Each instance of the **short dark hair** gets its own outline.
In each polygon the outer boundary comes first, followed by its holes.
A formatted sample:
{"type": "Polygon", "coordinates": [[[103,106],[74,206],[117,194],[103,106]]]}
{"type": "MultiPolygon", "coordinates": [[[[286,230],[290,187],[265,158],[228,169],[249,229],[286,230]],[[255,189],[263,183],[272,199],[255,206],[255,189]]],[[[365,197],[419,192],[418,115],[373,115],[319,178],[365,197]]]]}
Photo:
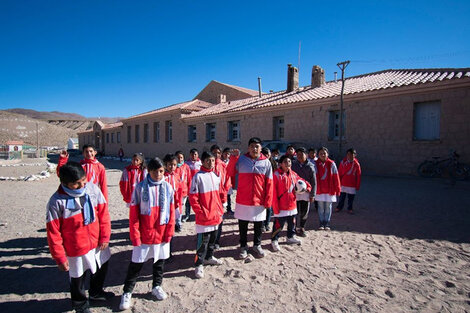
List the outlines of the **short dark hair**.
{"type": "Polygon", "coordinates": [[[286,146],[288,147],[286,148],[287,150],[291,148],[294,148],[294,145],[290,144],[286,146]]]}
{"type": "Polygon", "coordinates": [[[207,158],[211,158],[211,157],[215,158],[214,154],[213,154],[210,152],[205,151],[202,153],[201,160],[203,163],[207,158]]]}
{"type": "Polygon", "coordinates": [[[261,153],[265,156],[266,156],[271,152],[269,148],[268,147],[264,147],[261,149],[261,153]]]}
{"type": "Polygon", "coordinates": [[[307,154],[307,149],[304,147],[299,147],[295,150],[296,152],[297,153],[301,152],[307,154]]]}
{"type": "Polygon", "coordinates": [[[323,150],[327,153],[329,153],[329,151],[327,147],[322,146],[322,148],[321,146],[318,150],[319,153],[322,149],[323,150]]]}
{"type": "Polygon", "coordinates": [[[176,156],[180,155],[180,154],[184,156],[184,153],[180,150],[177,151],[173,154],[176,156]]]}
{"type": "Polygon", "coordinates": [[[347,153],[352,153],[354,155],[358,154],[357,153],[355,149],[353,148],[349,148],[347,151],[347,153]]]}
{"type": "Polygon", "coordinates": [[[196,148],[192,148],[190,151],[190,154],[197,153],[199,153],[197,149],[196,148]]]}
{"type": "Polygon", "coordinates": [[[153,157],[148,163],[147,167],[148,171],[153,171],[163,167],[163,163],[161,159],[157,157],[153,157]]]}
{"type": "Polygon", "coordinates": [[[94,145],[90,144],[85,144],[82,149],[82,152],[89,148],[91,148],[96,151],[96,149],[94,145]]]}
{"type": "Polygon", "coordinates": [[[317,149],[316,149],[312,147],[311,146],[308,150],[308,152],[312,152],[313,151],[315,153],[317,153],[317,149]]]}
{"type": "Polygon", "coordinates": [[[253,144],[251,143],[261,144],[261,139],[258,137],[253,137],[249,139],[248,144],[249,145],[253,144]]]}
{"type": "Polygon", "coordinates": [[[227,147],[223,149],[222,153],[230,152],[230,148],[228,147],[227,147]]]}
{"type": "Polygon", "coordinates": [[[280,157],[279,162],[280,163],[284,163],[282,162],[286,159],[290,159],[291,158],[287,155],[284,155],[280,157]]]}
{"type": "Polygon", "coordinates": [[[80,164],[80,163],[72,161],[69,161],[59,169],[59,175],[60,181],[62,184],[66,184],[75,182],[79,180],[85,176],[86,174],[83,168],[80,164]]]}
{"type": "Polygon", "coordinates": [[[163,160],[163,162],[165,165],[170,162],[175,161],[177,161],[177,159],[175,155],[173,154],[166,154],[163,160]]]}
{"type": "Polygon", "coordinates": [[[220,146],[219,146],[216,144],[215,144],[211,146],[210,149],[211,152],[217,149],[220,150],[221,150],[220,146]]]}

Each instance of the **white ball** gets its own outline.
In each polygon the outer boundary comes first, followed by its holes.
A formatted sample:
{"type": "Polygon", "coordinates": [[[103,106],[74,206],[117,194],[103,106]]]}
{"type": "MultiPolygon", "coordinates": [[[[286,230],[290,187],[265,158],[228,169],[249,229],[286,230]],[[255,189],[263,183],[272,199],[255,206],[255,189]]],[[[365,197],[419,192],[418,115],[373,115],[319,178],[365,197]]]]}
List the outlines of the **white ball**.
{"type": "Polygon", "coordinates": [[[307,184],[302,180],[298,180],[295,185],[295,192],[298,194],[302,194],[306,192],[307,190],[307,184]]]}

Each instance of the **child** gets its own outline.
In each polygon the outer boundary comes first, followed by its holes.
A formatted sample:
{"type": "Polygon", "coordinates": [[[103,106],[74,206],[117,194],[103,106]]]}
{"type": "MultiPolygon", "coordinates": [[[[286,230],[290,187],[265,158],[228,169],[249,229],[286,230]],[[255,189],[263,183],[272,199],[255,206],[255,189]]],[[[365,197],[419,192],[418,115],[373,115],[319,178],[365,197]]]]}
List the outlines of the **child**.
{"type": "Polygon", "coordinates": [[[69,272],[72,305],[76,312],[90,312],[88,300],[85,291],[85,280],[87,270],[91,272],[89,295],[90,300],[106,300],[112,297],[113,293],[103,291],[103,286],[108,266],[108,261],[111,255],[109,245],[111,230],[111,225],[107,202],[99,188],[91,182],[87,182],[86,173],[80,164],[75,162],[69,162],[61,166],[59,171],[60,185],[58,189],[52,196],[47,205],[47,238],[51,254],[58,266],[59,270],[69,272]]]}
{"type": "Polygon", "coordinates": [[[356,157],[357,153],[353,148],[347,149],[347,154],[340,164],[339,169],[339,173],[341,184],[341,192],[338,205],[335,211],[338,212],[342,210],[344,206],[346,194],[348,198],[348,213],[353,215],[353,203],[355,196],[356,192],[359,190],[361,181],[361,168],[359,163],[356,157]]]}
{"type": "Polygon", "coordinates": [[[141,181],[147,176],[147,171],[145,163],[145,157],[140,153],[133,154],[132,163],[123,170],[120,182],[120,190],[124,201],[128,207],[130,206],[131,198],[136,185],[141,181]]]}
{"type": "Polygon", "coordinates": [[[307,151],[304,147],[300,147],[296,149],[297,159],[292,162],[292,170],[297,174],[304,180],[309,183],[312,188],[311,189],[310,193],[304,193],[296,195],[297,205],[298,212],[296,222],[296,234],[301,237],[306,237],[305,229],[305,225],[307,220],[310,206],[313,202],[315,197],[316,191],[316,173],[314,165],[308,161],[307,156],[307,151]]]}
{"type": "Polygon", "coordinates": [[[177,167],[177,159],[175,155],[171,154],[167,154],[164,158],[163,161],[165,168],[165,179],[172,187],[174,191],[175,215],[175,232],[181,232],[181,228],[182,198],[182,186],[181,179],[179,175],[176,171],[177,167]]]}
{"type": "Polygon", "coordinates": [[[131,263],[129,265],[120,304],[120,309],[123,310],[130,308],[131,304],[132,292],[144,263],[153,257],[153,273],[152,294],[159,300],[163,300],[167,298],[167,293],[161,288],[165,261],[170,256],[170,243],[171,239],[174,234],[175,214],[174,192],[172,187],[164,178],[164,174],[165,170],[162,161],[158,158],[152,158],[148,164],[148,174],[145,179],[136,186],[132,199],[130,208],[129,221],[130,237],[133,247],[131,263]]]}
{"type": "MultiPolygon", "coordinates": [[[[192,181],[192,177],[198,172],[201,166],[201,162],[199,158],[198,150],[194,148],[190,150],[190,159],[185,163],[189,166],[191,175],[188,181],[192,181]]],[[[185,220],[188,221],[190,220],[190,214],[191,210],[190,203],[186,201],[185,212],[185,220]]]]}
{"type": "Polygon", "coordinates": [[[270,208],[272,204],[273,188],[273,176],[271,164],[267,158],[261,154],[261,140],[257,137],[252,137],[248,143],[248,153],[241,156],[238,149],[233,150],[227,170],[230,177],[238,175],[238,187],[236,199],[235,217],[239,220],[240,248],[240,258],[245,260],[248,256],[247,241],[248,223],[254,222],[254,250],[261,259],[265,254],[261,246],[261,240],[263,223],[266,218],[266,209],[270,208]]]}
{"type": "Polygon", "coordinates": [[[340,194],[340,182],[337,168],[333,160],[328,158],[328,149],[325,147],[321,147],[318,151],[319,158],[316,162],[316,170],[317,186],[316,201],[318,201],[318,212],[320,225],[319,230],[330,230],[330,220],[331,216],[332,202],[336,202],[336,196],[340,194]]]}
{"type": "Polygon", "coordinates": [[[221,159],[225,164],[228,164],[230,157],[230,148],[226,147],[227,148],[224,148],[222,152],[221,159]]]}
{"type": "MultiPolygon", "coordinates": [[[[280,168],[276,170],[273,176],[274,183],[273,194],[273,210],[274,216],[273,229],[271,237],[272,243],[272,248],[274,252],[281,251],[278,242],[279,235],[282,230],[285,223],[287,222],[287,244],[301,244],[301,240],[295,237],[295,217],[297,213],[296,196],[296,192],[295,188],[297,181],[302,180],[295,172],[291,170],[291,161],[288,155],[283,155],[280,160],[280,168]]],[[[310,191],[311,187],[309,183],[306,181],[307,188],[304,192],[310,191]]]]}
{"type": "MultiPolygon", "coordinates": [[[[84,145],[82,151],[84,158],[80,163],[86,172],[87,182],[91,182],[99,187],[105,198],[108,204],[108,194],[106,174],[104,166],[95,158],[97,152],[93,145],[84,145]]],[[[57,174],[59,177],[59,172],[61,167],[68,162],[69,155],[64,149],[60,154],[58,163],[57,168],[57,174]]]]}
{"type": "MultiPolygon", "coordinates": [[[[231,187],[228,189],[227,196],[227,214],[231,216],[231,215],[235,214],[234,213],[232,209],[232,200],[233,190],[234,186],[233,186],[235,182],[234,181],[233,182],[231,177],[228,177],[229,180],[230,178],[230,183],[231,187]]],[[[228,167],[228,165],[230,158],[230,148],[226,147],[223,151],[222,154],[221,159],[228,167]]]]}
{"type": "Polygon", "coordinates": [[[286,151],[285,155],[289,157],[291,160],[291,161],[296,157],[295,153],[295,149],[293,145],[288,145],[286,151]]]}
{"type": "MultiPolygon", "coordinates": [[[[175,155],[177,159],[177,166],[176,173],[180,176],[181,184],[181,209],[186,206],[186,204],[188,197],[188,192],[190,188],[191,182],[191,172],[189,166],[185,163],[184,159],[184,155],[182,151],[175,151],[175,155]]],[[[189,220],[189,215],[183,217],[181,222],[185,222],[189,220]]]]}
{"type": "Polygon", "coordinates": [[[123,161],[124,153],[122,146],[121,146],[118,152],[118,155],[120,159],[120,163],[121,162],[123,161]]]}
{"type": "Polygon", "coordinates": [[[308,161],[312,163],[312,164],[316,164],[314,162],[318,159],[316,155],[317,154],[317,150],[314,148],[312,147],[308,149],[308,161]]]}
{"type": "MultiPolygon", "coordinates": [[[[261,150],[261,153],[270,161],[272,168],[273,174],[277,168],[277,162],[272,159],[271,151],[267,147],[263,147],[261,150]]],[[[269,225],[270,223],[271,217],[273,212],[272,208],[268,208],[266,211],[266,219],[263,224],[266,231],[270,231],[271,229],[269,225]]]]}
{"type": "Polygon", "coordinates": [[[222,261],[214,257],[213,254],[219,225],[222,221],[222,216],[224,211],[223,204],[226,200],[226,194],[224,191],[223,182],[219,175],[214,172],[216,159],[212,153],[204,152],[202,155],[202,166],[199,171],[193,178],[191,186],[189,199],[196,217],[197,248],[195,262],[195,274],[196,278],[200,278],[204,277],[203,264],[218,265],[222,264],[222,261]]]}

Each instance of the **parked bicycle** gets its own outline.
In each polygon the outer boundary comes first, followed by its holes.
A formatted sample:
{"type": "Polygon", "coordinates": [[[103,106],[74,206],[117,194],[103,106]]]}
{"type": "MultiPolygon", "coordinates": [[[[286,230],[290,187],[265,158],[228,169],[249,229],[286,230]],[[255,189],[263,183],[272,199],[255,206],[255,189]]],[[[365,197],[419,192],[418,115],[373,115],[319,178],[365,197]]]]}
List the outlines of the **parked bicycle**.
{"type": "Polygon", "coordinates": [[[435,177],[441,177],[443,173],[447,172],[450,177],[456,180],[464,180],[469,178],[470,174],[470,166],[466,164],[459,162],[459,155],[453,150],[451,150],[449,158],[441,159],[441,157],[432,156],[432,160],[427,160],[421,163],[418,167],[418,174],[422,177],[428,178],[435,177]]]}

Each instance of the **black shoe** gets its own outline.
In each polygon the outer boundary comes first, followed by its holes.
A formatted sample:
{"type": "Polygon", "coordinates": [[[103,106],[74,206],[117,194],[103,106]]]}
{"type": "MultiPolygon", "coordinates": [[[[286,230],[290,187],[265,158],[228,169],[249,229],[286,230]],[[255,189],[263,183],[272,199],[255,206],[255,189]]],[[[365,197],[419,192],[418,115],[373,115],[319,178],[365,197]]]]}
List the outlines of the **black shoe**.
{"type": "Polygon", "coordinates": [[[307,237],[307,236],[304,230],[299,230],[296,232],[297,236],[302,237],[307,237]]]}
{"type": "Polygon", "coordinates": [[[182,222],[188,222],[189,220],[189,216],[185,216],[182,220],[182,222]]]}
{"type": "MultiPolygon", "coordinates": [[[[116,295],[112,292],[107,292],[103,290],[101,292],[95,295],[89,295],[89,300],[92,301],[106,301],[114,297],[116,295]]],[[[87,311],[82,311],[85,312],[89,312],[87,311]]]]}
{"type": "Polygon", "coordinates": [[[180,225],[176,224],[175,227],[175,231],[178,233],[180,233],[182,230],[180,225]]]}
{"type": "Polygon", "coordinates": [[[267,232],[271,231],[271,229],[269,225],[266,225],[265,228],[266,233],[267,232]]]}
{"type": "Polygon", "coordinates": [[[75,312],[78,313],[92,313],[92,311],[87,307],[88,308],[80,309],[76,309],[75,312]]]}

